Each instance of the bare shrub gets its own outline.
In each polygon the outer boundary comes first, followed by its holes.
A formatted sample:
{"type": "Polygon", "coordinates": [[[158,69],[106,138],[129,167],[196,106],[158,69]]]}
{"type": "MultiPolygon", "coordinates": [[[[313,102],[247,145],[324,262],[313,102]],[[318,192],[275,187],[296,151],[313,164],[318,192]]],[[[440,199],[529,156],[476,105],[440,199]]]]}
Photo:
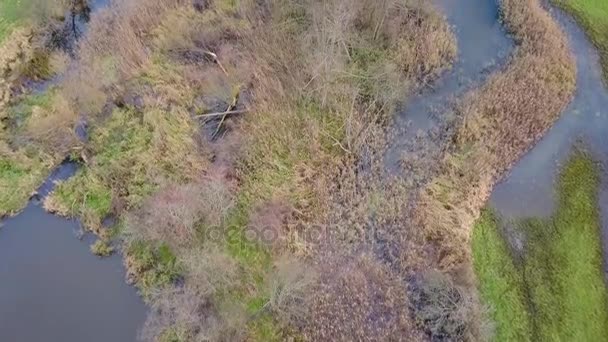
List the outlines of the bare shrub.
{"type": "Polygon", "coordinates": [[[223,183],[214,181],[192,184],[179,186],[171,185],[160,191],[144,203],[140,209],[129,215],[127,227],[134,239],[139,239],[165,242],[174,247],[192,244],[197,229],[201,227],[210,228],[219,227],[232,205],[232,194],[228,191],[223,183]]]}
{"type": "Polygon", "coordinates": [[[246,325],[246,316],[241,308],[233,307],[224,311],[220,314],[209,298],[201,297],[187,287],[180,288],[167,288],[155,294],[151,301],[151,309],[140,337],[146,341],[189,341],[196,342],[219,341],[230,341],[241,340],[244,335],[244,329],[246,325]]]}
{"type": "Polygon", "coordinates": [[[418,281],[413,284],[414,288],[410,291],[412,295],[410,304],[417,322],[430,337],[434,341],[456,341],[475,340],[468,329],[481,319],[478,310],[479,305],[466,289],[454,284],[448,276],[436,271],[429,271],[418,281]]]}
{"type": "Polygon", "coordinates": [[[275,317],[286,325],[295,326],[302,326],[309,313],[309,309],[307,301],[308,295],[317,278],[317,274],[312,267],[299,260],[287,255],[284,255],[276,259],[272,273],[269,279],[270,298],[265,307],[273,313],[275,317]]]}
{"type": "Polygon", "coordinates": [[[285,245],[286,229],[286,221],[293,210],[285,199],[274,199],[255,208],[249,219],[248,229],[255,234],[257,242],[261,243],[276,250],[285,245]]]}
{"type": "Polygon", "coordinates": [[[107,8],[99,11],[92,17],[86,37],[79,42],[77,65],[65,78],[62,85],[70,91],[65,92],[81,112],[95,114],[100,111],[119,80],[128,80],[149,64],[150,59],[147,38],[153,29],[162,19],[165,13],[186,3],[185,1],[154,0],[150,1],[138,0],[125,2],[114,2],[107,8]]]}
{"type": "Polygon", "coordinates": [[[185,251],[180,257],[185,268],[185,279],[188,284],[197,295],[204,297],[216,295],[219,292],[228,291],[238,283],[239,269],[237,263],[224,252],[218,248],[211,245],[207,245],[204,247],[185,251]]]}

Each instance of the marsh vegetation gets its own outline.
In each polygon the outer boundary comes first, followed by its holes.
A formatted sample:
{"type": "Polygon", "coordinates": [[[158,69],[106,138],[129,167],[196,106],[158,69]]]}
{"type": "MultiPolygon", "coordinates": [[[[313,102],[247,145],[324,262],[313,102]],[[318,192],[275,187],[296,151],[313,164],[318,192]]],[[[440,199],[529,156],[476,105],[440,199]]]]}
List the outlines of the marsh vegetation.
{"type": "MultiPolygon", "coordinates": [[[[407,94],[432,90],[433,82],[449,71],[458,51],[452,29],[435,5],[423,0],[318,0],[240,1],[131,0],[112,3],[92,15],[85,34],[65,40],[65,16],[87,4],[59,2],[40,13],[11,7],[13,2],[0,2],[0,113],[0,215],[15,215],[50,171],[67,158],[79,164],[78,173],[58,184],[44,202],[45,210],[76,219],[101,238],[91,249],[102,257],[120,249],[124,256],[128,281],[136,286],[151,309],[141,337],[153,341],[261,340],[478,340],[490,338],[483,306],[476,291],[478,282],[483,301],[502,300],[515,311],[496,310],[497,339],[528,336],[536,324],[520,292],[544,291],[540,278],[567,281],[538,264],[564,251],[556,237],[550,248],[530,247],[530,257],[521,265],[509,257],[507,244],[498,238],[500,221],[483,207],[495,182],[546,132],[571,99],[575,89],[575,65],[562,31],[537,0],[504,0],[500,3],[502,20],[517,43],[507,63],[462,98],[443,118],[439,138],[411,140],[418,145],[415,154],[403,157],[401,175],[387,175],[383,162],[395,113],[407,104],[407,94]],[[507,296],[495,299],[499,278],[513,285],[507,296]],[[521,268],[539,271],[523,282],[521,268]],[[511,317],[517,322],[509,331],[500,327],[511,317]],[[478,254],[491,247],[496,254],[478,254]],[[504,264],[497,275],[496,263],[504,264]]],[[[586,204],[567,203],[554,221],[531,220],[526,226],[537,233],[540,241],[581,210],[589,210],[585,227],[597,226],[597,212],[586,204]]],[[[577,156],[564,174],[580,171],[597,180],[586,159],[577,156]]],[[[593,201],[593,184],[586,180],[578,191],[580,201],[593,201]]],[[[598,281],[591,269],[599,251],[590,251],[580,262],[589,262],[589,281],[598,281]]],[[[540,295],[535,307],[549,315],[555,308],[540,295]]],[[[597,238],[590,228],[585,245],[597,238]]],[[[537,336],[554,334],[551,327],[537,336]]]]}

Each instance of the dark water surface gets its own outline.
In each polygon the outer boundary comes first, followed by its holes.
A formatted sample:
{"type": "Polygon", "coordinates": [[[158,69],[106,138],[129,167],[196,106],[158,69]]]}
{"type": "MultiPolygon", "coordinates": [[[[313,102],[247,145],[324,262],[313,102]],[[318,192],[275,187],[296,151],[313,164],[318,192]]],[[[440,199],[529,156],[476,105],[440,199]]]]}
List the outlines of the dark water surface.
{"type": "Polygon", "coordinates": [[[395,120],[396,131],[400,131],[393,141],[385,157],[385,163],[388,169],[393,171],[397,168],[400,156],[406,145],[420,132],[427,132],[437,125],[437,115],[448,112],[449,107],[454,104],[455,100],[467,91],[483,83],[491,73],[505,64],[514,45],[512,39],[508,35],[499,21],[498,0],[435,0],[451,25],[457,39],[458,53],[456,61],[450,70],[445,72],[430,88],[426,89],[407,100],[404,110],[397,114],[395,120]]]}
{"type": "MultiPolygon", "coordinates": [[[[3,220],[0,230],[0,341],[20,342],[39,341],[82,342],[135,341],[138,329],[143,323],[146,313],[146,307],[134,289],[125,283],[125,271],[119,255],[103,260],[91,254],[89,247],[95,238],[86,235],[82,242],[76,237],[81,234],[78,221],[64,219],[45,212],[36,201],[32,201],[20,215],[3,220]]],[[[63,164],[41,188],[38,193],[43,196],[51,190],[53,180],[66,178],[73,174],[76,168],[75,164],[63,164]]]]}

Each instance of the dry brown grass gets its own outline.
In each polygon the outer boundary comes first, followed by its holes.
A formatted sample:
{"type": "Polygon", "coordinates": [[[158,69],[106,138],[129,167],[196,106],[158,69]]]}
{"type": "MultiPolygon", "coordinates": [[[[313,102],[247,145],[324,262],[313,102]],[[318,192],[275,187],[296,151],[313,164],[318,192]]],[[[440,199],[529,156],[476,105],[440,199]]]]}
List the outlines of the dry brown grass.
{"type": "Polygon", "coordinates": [[[20,29],[15,29],[6,40],[6,42],[0,46],[0,113],[2,113],[9,102],[12,94],[11,91],[13,84],[20,75],[21,70],[33,54],[33,48],[31,43],[32,35],[32,30],[29,28],[22,28],[20,29]]]}
{"type": "Polygon", "coordinates": [[[66,99],[59,95],[53,97],[49,108],[34,107],[25,127],[25,136],[41,149],[60,158],[66,155],[79,144],[74,128],[76,126],[78,118],[77,114],[73,112],[66,99]]]}

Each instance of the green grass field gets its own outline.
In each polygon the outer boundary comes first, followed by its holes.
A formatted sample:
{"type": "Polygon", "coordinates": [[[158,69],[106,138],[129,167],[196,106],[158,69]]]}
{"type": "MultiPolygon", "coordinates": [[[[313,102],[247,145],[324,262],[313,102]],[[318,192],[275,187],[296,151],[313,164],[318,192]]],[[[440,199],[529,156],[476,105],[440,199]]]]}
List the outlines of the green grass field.
{"type": "Polygon", "coordinates": [[[515,222],[515,226],[525,234],[525,251],[515,257],[502,235],[503,222],[489,210],[485,211],[475,227],[472,243],[475,269],[479,282],[479,289],[485,304],[490,307],[492,319],[496,324],[495,341],[601,341],[608,335],[608,304],[602,268],[599,215],[597,205],[598,172],[592,160],[586,155],[578,154],[573,156],[562,172],[558,189],[559,203],[556,214],[552,218],[543,219],[533,218],[515,222]]]}
{"type": "Polygon", "coordinates": [[[578,22],[585,30],[599,50],[601,55],[605,78],[608,79],[608,1],[602,0],[551,0],[557,5],[573,15],[578,22]]]}

